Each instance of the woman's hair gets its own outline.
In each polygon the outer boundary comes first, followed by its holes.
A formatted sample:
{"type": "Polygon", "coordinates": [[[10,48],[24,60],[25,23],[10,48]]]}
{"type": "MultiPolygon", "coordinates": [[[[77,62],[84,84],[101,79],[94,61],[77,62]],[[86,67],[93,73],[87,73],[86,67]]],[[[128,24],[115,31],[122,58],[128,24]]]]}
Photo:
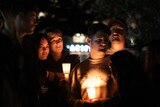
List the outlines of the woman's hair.
{"type": "Polygon", "coordinates": [[[48,41],[49,44],[49,41],[47,35],[44,33],[38,33],[35,35],[35,39],[34,40],[36,49],[38,50],[40,43],[41,39],[44,38],[48,41]]]}

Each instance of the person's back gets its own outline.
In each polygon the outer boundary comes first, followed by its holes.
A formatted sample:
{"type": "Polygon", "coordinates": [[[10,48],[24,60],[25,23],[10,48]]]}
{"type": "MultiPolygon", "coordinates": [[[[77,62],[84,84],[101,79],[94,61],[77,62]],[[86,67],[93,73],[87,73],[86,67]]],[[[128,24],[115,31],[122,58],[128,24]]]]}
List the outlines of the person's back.
{"type": "MultiPolygon", "coordinates": [[[[27,72],[33,71],[35,70],[31,68],[35,65],[27,62],[34,60],[31,58],[28,59],[26,56],[30,56],[29,52],[25,50],[22,44],[23,38],[25,35],[30,34],[28,35],[32,34],[36,25],[36,23],[35,21],[37,17],[37,12],[34,7],[30,7],[31,4],[23,3],[17,1],[15,2],[7,2],[7,4],[4,4],[4,7],[6,8],[2,8],[1,13],[3,17],[4,21],[4,27],[2,30],[2,34],[0,37],[2,38],[0,43],[2,43],[0,48],[5,51],[0,55],[2,60],[1,60],[3,64],[1,64],[1,70],[3,71],[4,75],[2,75],[2,81],[4,81],[8,82],[8,85],[3,83],[2,88],[3,96],[2,98],[4,107],[16,107],[23,106],[23,102],[21,100],[25,101],[22,98],[22,88],[20,84],[21,80],[20,82],[19,78],[21,71],[27,70],[27,72]],[[10,91],[6,90],[6,89],[5,85],[9,86],[6,88],[9,89],[10,89],[10,91]],[[12,85],[14,89],[15,87],[16,89],[17,90],[12,89],[12,85]],[[17,104],[17,100],[18,98],[18,102],[17,104]],[[31,64],[32,66],[29,65],[31,64]],[[7,98],[9,99],[4,99],[7,98]]],[[[23,86],[26,85],[28,84],[23,84],[23,86]]]]}
{"type": "Polygon", "coordinates": [[[156,107],[160,106],[159,100],[158,96],[160,95],[159,91],[160,87],[160,81],[159,83],[160,77],[160,71],[159,73],[160,69],[159,67],[160,65],[160,51],[159,47],[160,45],[159,41],[160,39],[156,39],[158,40],[153,40],[145,46],[141,52],[140,56],[139,57],[140,62],[142,67],[143,67],[145,75],[146,75],[149,81],[150,85],[152,101],[152,105],[154,105],[154,107],[156,107]]]}
{"type": "Polygon", "coordinates": [[[141,106],[150,106],[151,99],[150,96],[148,84],[148,81],[144,74],[143,70],[140,65],[140,64],[135,56],[131,53],[125,50],[122,50],[117,52],[112,55],[111,56],[112,65],[115,66],[112,68],[116,68],[116,69],[118,76],[118,81],[119,93],[121,97],[121,103],[120,107],[125,106],[127,106],[134,107],[138,105],[141,106]]]}

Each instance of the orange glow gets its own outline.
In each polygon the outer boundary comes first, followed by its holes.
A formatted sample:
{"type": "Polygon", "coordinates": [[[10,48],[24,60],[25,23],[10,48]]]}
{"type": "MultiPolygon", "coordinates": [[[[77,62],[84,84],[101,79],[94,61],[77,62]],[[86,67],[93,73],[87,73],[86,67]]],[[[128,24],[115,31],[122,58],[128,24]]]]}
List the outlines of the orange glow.
{"type": "Polygon", "coordinates": [[[89,99],[93,99],[96,98],[96,91],[94,87],[88,87],[87,90],[87,94],[88,92],[89,99]]]}
{"type": "Polygon", "coordinates": [[[85,78],[82,86],[83,89],[86,89],[88,95],[88,99],[93,101],[94,100],[102,99],[106,98],[107,91],[106,90],[107,81],[106,83],[107,79],[108,81],[107,75],[102,72],[98,70],[94,69],[95,70],[90,71],[87,76],[87,78],[85,78]],[[103,94],[101,93],[102,91],[103,89],[103,94]]]}
{"type": "Polygon", "coordinates": [[[69,77],[70,70],[71,64],[69,63],[62,63],[62,66],[63,72],[65,76],[65,80],[68,81],[69,77]]]}

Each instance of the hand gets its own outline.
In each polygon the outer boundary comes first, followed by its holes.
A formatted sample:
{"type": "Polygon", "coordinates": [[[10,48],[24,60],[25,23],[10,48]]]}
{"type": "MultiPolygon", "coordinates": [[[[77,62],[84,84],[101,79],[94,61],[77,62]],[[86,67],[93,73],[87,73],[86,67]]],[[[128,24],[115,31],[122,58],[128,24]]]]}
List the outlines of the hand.
{"type": "Polygon", "coordinates": [[[46,93],[48,91],[48,87],[45,87],[44,85],[42,86],[41,87],[41,93],[46,93]]]}
{"type": "Polygon", "coordinates": [[[46,79],[49,75],[49,71],[46,71],[46,79]]]}
{"type": "Polygon", "coordinates": [[[83,103],[83,107],[101,107],[101,102],[99,101],[88,101],[83,103]]]}
{"type": "Polygon", "coordinates": [[[55,79],[56,75],[54,72],[47,71],[47,77],[49,81],[53,81],[55,79]]]}
{"type": "Polygon", "coordinates": [[[60,80],[65,80],[65,77],[63,73],[57,73],[56,76],[57,74],[57,79],[60,80]]]}

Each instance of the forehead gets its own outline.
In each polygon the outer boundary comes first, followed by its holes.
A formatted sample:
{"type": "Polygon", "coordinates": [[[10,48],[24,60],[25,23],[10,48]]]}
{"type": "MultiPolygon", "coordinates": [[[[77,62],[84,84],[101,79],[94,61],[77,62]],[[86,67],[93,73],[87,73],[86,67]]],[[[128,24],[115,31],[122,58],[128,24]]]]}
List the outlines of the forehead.
{"type": "Polygon", "coordinates": [[[38,16],[38,12],[37,14],[35,11],[31,11],[27,13],[31,16],[38,16]]]}
{"type": "Polygon", "coordinates": [[[115,28],[124,29],[121,25],[117,24],[113,25],[110,27],[110,29],[115,28]]]}
{"type": "Polygon", "coordinates": [[[105,35],[96,35],[92,38],[95,39],[107,39],[109,37],[105,35]]]}
{"type": "Polygon", "coordinates": [[[32,11],[25,13],[21,12],[20,15],[21,15],[23,19],[27,19],[32,20],[32,19],[36,20],[38,16],[38,14],[36,12],[32,11]]]}
{"type": "Polygon", "coordinates": [[[50,40],[53,39],[63,38],[58,34],[50,34],[49,37],[50,40]]]}
{"type": "Polygon", "coordinates": [[[56,33],[51,32],[47,33],[47,34],[49,38],[54,38],[61,37],[63,36],[59,33],[56,33]]]}
{"type": "Polygon", "coordinates": [[[47,38],[43,37],[40,39],[40,42],[45,41],[47,41],[47,38]]]}
{"type": "Polygon", "coordinates": [[[96,33],[94,37],[101,38],[106,38],[110,35],[108,34],[104,32],[102,32],[98,33],[100,32],[96,33]]]}

